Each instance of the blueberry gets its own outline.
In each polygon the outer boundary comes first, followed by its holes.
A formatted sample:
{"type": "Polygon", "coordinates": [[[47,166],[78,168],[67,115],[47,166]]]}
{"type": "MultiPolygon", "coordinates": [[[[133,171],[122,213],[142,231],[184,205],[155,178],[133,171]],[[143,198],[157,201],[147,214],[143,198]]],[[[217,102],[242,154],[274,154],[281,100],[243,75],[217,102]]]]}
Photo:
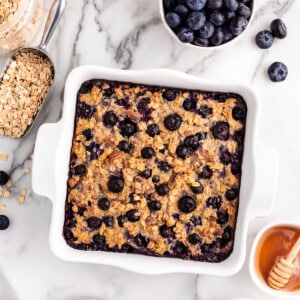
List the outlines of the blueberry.
{"type": "Polygon", "coordinates": [[[112,216],[104,216],[103,219],[103,223],[107,226],[105,227],[113,228],[114,226],[114,217],[112,216]]]}
{"type": "Polygon", "coordinates": [[[9,219],[8,217],[4,215],[0,215],[0,230],[5,230],[9,227],[10,221],[9,223],[9,219]]]}
{"type": "Polygon", "coordinates": [[[207,2],[207,0],[186,0],[186,3],[191,10],[198,11],[202,10],[205,6],[207,2]]]}
{"type": "Polygon", "coordinates": [[[164,196],[168,194],[169,193],[169,189],[167,184],[161,184],[157,186],[155,186],[156,191],[159,195],[164,196]]]}
{"type": "Polygon", "coordinates": [[[200,140],[199,135],[192,135],[187,137],[186,137],[183,143],[184,145],[185,146],[190,148],[194,151],[198,150],[200,146],[200,140]]]}
{"type": "Polygon", "coordinates": [[[177,256],[183,256],[187,255],[188,251],[188,248],[184,243],[177,241],[175,245],[174,245],[172,249],[173,253],[177,256]]]}
{"type": "Polygon", "coordinates": [[[178,92],[176,90],[168,89],[166,90],[162,93],[162,97],[166,100],[168,101],[172,101],[176,100],[177,96],[178,96],[178,92]]]}
{"type": "Polygon", "coordinates": [[[194,34],[192,30],[188,28],[184,27],[182,27],[179,31],[177,35],[180,41],[184,43],[189,43],[193,42],[194,38],[194,34]]]}
{"type": "Polygon", "coordinates": [[[106,127],[113,127],[118,122],[118,118],[114,112],[112,111],[108,111],[104,114],[103,118],[103,122],[106,127]]]}
{"type": "Polygon", "coordinates": [[[230,135],[230,127],[228,123],[228,122],[223,121],[219,121],[212,126],[211,131],[214,138],[217,139],[225,141],[229,139],[230,135]]]}
{"type": "Polygon", "coordinates": [[[96,109],[94,106],[91,106],[87,104],[84,102],[80,102],[78,110],[75,115],[85,119],[90,119],[92,118],[94,113],[95,113],[96,109]]]}
{"type": "Polygon", "coordinates": [[[222,235],[222,242],[223,246],[226,246],[229,242],[233,240],[234,233],[232,228],[230,226],[226,226],[228,227],[225,227],[222,235]]]}
{"type": "Polygon", "coordinates": [[[201,117],[206,118],[210,115],[212,114],[212,108],[211,108],[206,105],[201,105],[198,111],[198,113],[201,117]]]}
{"type": "Polygon", "coordinates": [[[95,217],[91,217],[87,219],[87,223],[88,227],[95,230],[99,229],[102,223],[102,222],[99,218],[95,217]]]}
{"type": "Polygon", "coordinates": [[[179,145],[176,150],[176,154],[179,158],[184,159],[185,159],[192,155],[192,152],[190,148],[184,145],[179,145]]]}
{"type": "Polygon", "coordinates": [[[208,39],[211,38],[214,33],[215,29],[215,26],[210,22],[206,22],[202,28],[200,28],[199,33],[200,37],[204,39],[208,39]]]}
{"type": "Polygon", "coordinates": [[[145,147],[141,150],[141,154],[142,158],[147,159],[148,159],[152,158],[155,154],[155,152],[153,148],[151,147],[145,147]]]}
{"type": "Polygon", "coordinates": [[[238,190],[234,188],[227,190],[225,194],[225,196],[228,201],[232,201],[236,199],[238,195],[238,190]]]}
{"type": "Polygon", "coordinates": [[[229,219],[229,215],[227,211],[218,211],[217,214],[217,223],[222,225],[226,223],[229,219]]]}
{"type": "Polygon", "coordinates": [[[167,9],[171,9],[175,3],[175,0],[163,0],[164,8],[167,9]]]}
{"type": "Polygon", "coordinates": [[[233,163],[231,166],[231,172],[232,174],[237,176],[241,174],[241,164],[239,163],[233,163]]]}
{"type": "Polygon", "coordinates": [[[134,248],[130,245],[126,243],[122,245],[120,251],[123,253],[132,253],[133,249],[134,248]]]}
{"type": "Polygon", "coordinates": [[[197,215],[195,215],[190,218],[190,222],[195,226],[202,225],[202,221],[201,216],[197,215]]]}
{"type": "Polygon", "coordinates": [[[87,171],[86,166],[82,164],[80,165],[75,166],[74,170],[74,174],[78,176],[83,176],[87,171]]]}
{"type": "Polygon", "coordinates": [[[206,21],[206,17],[205,17],[204,13],[196,11],[196,12],[191,13],[188,17],[186,21],[187,22],[187,26],[194,31],[198,30],[204,25],[206,21]]]}
{"type": "Polygon", "coordinates": [[[174,10],[176,14],[177,12],[177,14],[182,17],[186,17],[189,13],[189,9],[187,8],[188,7],[182,4],[180,4],[176,6],[174,10]]]}
{"type": "Polygon", "coordinates": [[[238,9],[239,5],[238,1],[236,0],[224,0],[224,5],[226,9],[232,12],[236,11],[238,9]]]}
{"type": "Polygon", "coordinates": [[[210,39],[210,41],[213,46],[217,46],[221,44],[222,44],[224,38],[224,34],[223,33],[222,28],[218,27],[215,31],[213,35],[210,39]]]}
{"type": "Polygon", "coordinates": [[[229,11],[225,13],[226,20],[229,21],[233,18],[236,17],[236,13],[231,11],[229,11]]]}
{"type": "Polygon", "coordinates": [[[280,82],[284,81],[287,77],[288,73],[288,69],[286,65],[280,62],[275,62],[269,67],[268,72],[269,78],[274,82],[280,82]]]}
{"type": "Polygon", "coordinates": [[[109,209],[111,204],[109,200],[106,198],[100,198],[98,201],[98,207],[103,210],[107,210],[109,209]]]}
{"type": "Polygon", "coordinates": [[[85,81],[81,86],[79,92],[81,94],[86,94],[90,93],[93,87],[93,82],[89,80],[87,81],[85,81]]]}
{"type": "Polygon", "coordinates": [[[196,208],[196,202],[194,198],[190,196],[184,196],[179,200],[178,205],[178,207],[181,212],[185,213],[189,213],[193,212],[196,208]]]}
{"type": "Polygon", "coordinates": [[[197,105],[197,101],[193,99],[187,98],[189,99],[185,99],[183,103],[183,108],[187,111],[192,111],[196,109],[197,105]]]}
{"type": "Polygon", "coordinates": [[[124,223],[127,221],[127,217],[123,215],[121,215],[117,217],[117,219],[119,227],[123,227],[124,223]]]}
{"type": "Polygon", "coordinates": [[[196,186],[191,186],[191,189],[194,194],[199,194],[203,193],[204,189],[203,185],[200,183],[200,185],[196,186]]]}
{"type": "Polygon", "coordinates": [[[153,137],[160,134],[160,129],[158,125],[156,124],[152,124],[148,126],[146,132],[149,136],[153,137]]]}
{"type": "Polygon", "coordinates": [[[108,182],[108,189],[113,193],[119,193],[123,191],[125,183],[123,177],[111,176],[108,182]]]}
{"type": "Polygon", "coordinates": [[[250,8],[244,4],[242,3],[240,3],[238,8],[237,13],[241,16],[248,18],[251,16],[252,12],[250,8]]]}
{"type": "Polygon", "coordinates": [[[132,209],[128,211],[127,210],[126,215],[127,219],[131,222],[136,222],[140,220],[140,215],[139,217],[137,209],[132,209]]]}
{"type": "Polygon", "coordinates": [[[209,45],[209,41],[210,40],[206,39],[199,37],[198,37],[194,40],[193,44],[200,47],[208,47],[209,45]]]}
{"type": "Polygon", "coordinates": [[[267,49],[271,47],[273,43],[274,39],[272,32],[267,30],[262,30],[264,31],[260,31],[256,36],[255,40],[258,47],[262,49],[267,49]]]}
{"type": "Polygon", "coordinates": [[[224,165],[229,165],[231,162],[231,153],[227,150],[222,150],[221,153],[220,158],[220,162],[224,165]]]}
{"type": "Polygon", "coordinates": [[[278,19],[274,19],[276,20],[273,20],[270,27],[273,35],[275,37],[281,39],[285,38],[287,35],[287,28],[285,24],[282,20],[278,19]]]}
{"type": "Polygon", "coordinates": [[[156,175],[152,177],[152,182],[154,183],[158,183],[160,181],[160,177],[156,175]]]}
{"type": "Polygon", "coordinates": [[[85,211],[86,211],[86,208],[84,207],[78,207],[78,215],[83,216],[85,211]]]}
{"type": "Polygon", "coordinates": [[[168,25],[172,28],[176,28],[181,22],[181,17],[177,14],[173,12],[170,12],[166,14],[166,21],[168,25]]]}
{"type": "Polygon", "coordinates": [[[230,22],[229,26],[229,30],[230,30],[232,34],[236,36],[241,34],[246,28],[248,24],[248,22],[247,18],[239,16],[240,17],[234,17],[230,22]]]}
{"type": "Polygon", "coordinates": [[[2,186],[6,184],[7,184],[7,183],[9,180],[9,176],[6,172],[2,171],[0,171],[0,185],[2,185],[2,186]]]}
{"type": "Polygon", "coordinates": [[[209,8],[211,10],[216,10],[221,8],[223,4],[223,1],[221,0],[207,0],[207,8],[209,8]]]}
{"type": "Polygon", "coordinates": [[[124,140],[120,141],[118,145],[118,149],[126,153],[129,153],[132,147],[132,145],[128,142],[124,140]]]}
{"type": "Polygon", "coordinates": [[[104,150],[100,148],[100,145],[94,142],[93,142],[88,146],[86,146],[86,151],[90,152],[90,160],[95,160],[101,155],[104,153],[104,150]]]}
{"type": "Polygon", "coordinates": [[[93,136],[92,131],[91,129],[86,129],[84,130],[83,130],[82,134],[84,135],[87,141],[91,140],[93,136]]]}
{"type": "Polygon", "coordinates": [[[174,113],[167,116],[164,121],[164,124],[167,129],[171,131],[175,131],[179,129],[182,123],[182,118],[176,113],[174,113]]]}
{"type": "Polygon", "coordinates": [[[218,26],[222,25],[223,23],[224,25],[225,20],[225,16],[220,12],[216,12],[218,11],[214,12],[210,15],[210,22],[215,25],[218,26]]]}
{"type": "Polygon", "coordinates": [[[219,196],[215,197],[209,197],[206,201],[206,206],[208,207],[212,207],[214,209],[219,209],[221,207],[222,203],[222,198],[219,196]]]}
{"type": "Polygon", "coordinates": [[[168,227],[167,225],[162,225],[162,227],[161,225],[159,229],[160,235],[164,238],[170,238],[175,236],[173,235],[175,235],[172,227],[168,227]]]}
{"type": "Polygon", "coordinates": [[[152,170],[150,169],[146,169],[138,174],[140,175],[140,176],[146,179],[150,178],[152,175],[152,170]]]}
{"type": "Polygon", "coordinates": [[[204,166],[201,173],[198,174],[199,179],[210,179],[212,177],[213,173],[213,172],[208,166],[204,166]]]}
{"type": "Polygon", "coordinates": [[[129,137],[133,135],[137,132],[137,124],[132,121],[128,118],[127,118],[120,122],[119,127],[121,135],[124,136],[129,137]]]}
{"type": "Polygon", "coordinates": [[[150,210],[153,211],[159,211],[161,209],[161,205],[160,201],[156,200],[151,200],[153,201],[150,201],[148,205],[150,210]]]}
{"type": "Polygon", "coordinates": [[[140,234],[139,234],[135,236],[134,239],[134,243],[139,247],[146,247],[149,241],[148,238],[147,238],[140,234]]]}
{"type": "Polygon", "coordinates": [[[192,235],[191,233],[188,237],[188,240],[190,244],[195,245],[199,244],[202,240],[200,236],[198,234],[194,233],[192,235]]]}
{"type": "Polygon", "coordinates": [[[233,37],[232,33],[227,29],[228,28],[223,26],[222,28],[223,36],[223,43],[225,43],[233,39],[233,37]]]}
{"type": "Polygon", "coordinates": [[[232,116],[235,120],[240,121],[244,120],[246,117],[246,112],[245,107],[237,106],[235,106],[232,111],[232,116]]]}
{"type": "Polygon", "coordinates": [[[164,172],[169,172],[172,168],[172,167],[168,162],[164,161],[158,161],[157,164],[158,169],[159,169],[164,172]]]}
{"type": "Polygon", "coordinates": [[[104,236],[103,236],[98,233],[94,235],[93,238],[93,242],[97,245],[101,247],[105,246],[106,241],[104,236]]]}

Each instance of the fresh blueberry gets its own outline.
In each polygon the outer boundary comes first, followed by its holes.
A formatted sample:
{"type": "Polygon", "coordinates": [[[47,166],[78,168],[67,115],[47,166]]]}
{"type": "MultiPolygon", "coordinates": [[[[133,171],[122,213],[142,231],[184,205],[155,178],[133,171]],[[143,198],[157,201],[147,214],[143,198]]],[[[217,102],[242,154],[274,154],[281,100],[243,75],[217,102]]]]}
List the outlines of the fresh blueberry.
{"type": "Polygon", "coordinates": [[[191,186],[191,189],[194,194],[199,194],[203,193],[204,189],[203,185],[200,183],[200,185],[196,186],[191,186]]]}
{"type": "Polygon", "coordinates": [[[149,136],[153,137],[160,134],[160,129],[158,125],[156,124],[152,124],[148,126],[146,132],[149,136]]]}
{"type": "Polygon", "coordinates": [[[175,3],[175,0],[163,0],[164,8],[167,9],[171,9],[175,3]]]}
{"type": "Polygon", "coordinates": [[[210,115],[212,114],[212,108],[211,108],[206,105],[201,105],[198,111],[198,113],[201,117],[206,118],[210,115]]]}
{"type": "Polygon", "coordinates": [[[229,25],[229,30],[230,30],[232,34],[236,36],[241,34],[246,28],[248,26],[248,22],[247,18],[239,16],[239,17],[232,18],[229,25]]]}
{"type": "Polygon", "coordinates": [[[227,190],[225,194],[225,196],[228,201],[232,201],[236,199],[238,195],[238,190],[234,188],[227,190]]]}
{"type": "Polygon", "coordinates": [[[165,90],[162,94],[162,97],[168,101],[172,101],[176,100],[176,99],[178,95],[178,91],[170,89],[165,90]]]}
{"type": "Polygon", "coordinates": [[[192,30],[188,28],[184,27],[182,27],[179,31],[177,35],[180,41],[184,43],[189,43],[193,42],[194,38],[194,34],[192,30]]]}
{"type": "Polygon", "coordinates": [[[160,201],[156,200],[153,200],[149,202],[148,206],[151,211],[159,211],[161,209],[161,205],[160,201]]]}
{"type": "Polygon", "coordinates": [[[191,13],[188,17],[186,22],[189,28],[194,31],[198,30],[204,25],[206,21],[206,17],[205,17],[204,13],[196,11],[196,12],[191,13]]]}
{"type": "Polygon", "coordinates": [[[227,211],[218,211],[217,214],[217,223],[222,225],[226,223],[229,219],[229,215],[227,211]]]}
{"type": "Polygon", "coordinates": [[[268,69],[268,74],[271,81],[276,82],[280,82],[284,81],[287,77],[288,73],[288,69],[286,65],[280,62],[274,62],[268,69]]]}
{"type": "Polygon", "coordinates": [[[200,236],[198,234],[194,233],[192,235],[191,233],[188,237],[188,240],[190,244],[195,245],[199,244],[202,240],[200,236]]]}
{"type": "Polygon", "coordinates": [[[175,131],[179,129],[182,123],[182,118],[176,113],[174,113],[167,116],[164,121],[164,124],[167,129],[171,131],[175,131]]]}
{"type": "Polygon", "coordinates": [[[156,191],[160,196],[164,196],[168,194],[169,193],[169,189],[167,184],[161,184],[157,186],[155,186],[156,191]]]}
{"type": "Polygon", "coordinates": [[[198,11],[202,10],[205,6],[207,2],[207,0],[186,0],[186,3],[191,10],[198,11]]]}
{"type": "Polygon", "coordinates": [[[287,35],[287,28],[285,24],[282,20],[278,19],[274,19],[276,20],[273,20],[270,27],[273,35],[275,37],[281,39],[285,38],[287,35]]]}
{"type": "Polygon", "coordinates": [[[228,122],[223,121],[219,121],[212,126],[211,131],[214,138],[217,139],[225,141],[229,139],[230,133],[230,127],[228,123],[228,122]]]}
{"type": "Polygon", "coordinates": [[[244,4],[242,3],[240,3],[238,8],[237,13],[241,16],[248,18],[251,16],[252,12],[250,8],[244,4]]]}
{"type": "Polygon", "coordinates": [[[204,39],[208,39],[211,38],[214,33],[215,29],[215,26],[210,22],[206,22],[202,28],[200,28],[199,33],[200,37],[204,39]]]}
{"type": "Polygon", "coordinates": [[[231,11],[229,11],[225,13],[225,17],[227,21],[229,21],[233,18],[236,17],[236,13],[231,11]]]}
{"type": "Polygon", "coordinates": [[[136,235],[134,238],[134,242],[137,246],[138,247],[146,247],[149,242],[148,238],[147,238],[144,236],[140,234],[136,235]]]}
{"type": "Polygon", "coordinates": [[[93,136],[92,131],[91,129],[86,129],[84,130],[83,130],[82,134],[84,135],[87,141],[91,140],[93,136]]]}
{"type": "Polygon", "coordinates": [[[168,227],[167,225],[162,225],[162,227],[161,225],[159,229],[160,235],[164,238],[170,238],[175,236],[173,235],[175,235],[172,227],[168,227]]]}
{"type": "Polygon", "coordinates": [[[196,100],[188,98],[184,100],[183,104],[183,108],[187,111],[192,111],[196,109],[197,105],[197,104],[196,100]]]}
{"type": "Polygon", "coordinates": [[[225,16],[220,12],[216,12],[218,11],[214,12],[210,15],[210,22],[215,25],[218,26],[222,26],[220,25],[224,24],[225,20],[225,16]]]}
{"type": "Polygon", "coordinates": [[[87,223],[88,227],[95,230],[99,229],[102,223],[102,222],[99,218],[95,217],[91,217],[87,219],[87,223]]]}
{"type": "Polygon", "coordinates": [[[177,13],[180,16],[184,18],[189,14],[189,10],[186,5],[182,4],[180,4],[176,6],[174,10],[176,14],[177,13]]]}
{"type": "Polygon", "coordinates": [[[105,227],[113,228],[114,226],[114,217],[112,216],[104,216],[103,219],[103,223],[107,226],[105,227]]]}
{"type": "Polygon", "coordinates": [[[75,166],[74,170],[74,174],[78,176],[83,176],[87,171],[86,166],[82,164],[80,165],[75,166]]]}
{"type": "Polygon", "coordinates": [[[118,122],[118,118],[114,112],[112,111],[108,111],[104,114],[103,118],[103,122],[106,127],[113,127],[118,122]]]}
{"type": "Polygon", "coordinates": [[[178,205],[178,207],[181,212],[185,213],[189,213],[193,212],[196,208],[196,202],[194,198],[190,196],[184,196],[179,200],[178,205]]]}
{"type": "Polygon", "coordinates": [[[238,9],[239,5],[238,1],[236,0],[224,0],[224,5],[226,9],[232,12],[236,11],[238,9]]]}
{"type": "Polygon", "coordinates": [[[6,172],[2,171],[0,171],[0,185],[2,186],[6,184],[7,184],[7,183],[9,180],[9,176],[6,172]]]}
{"type": "Polygon", "coordinates": [[[172,28],[176,28],[181,22],[181,19],[179,15],[173,12],[170,12],[166,14],[166,21],[168,25],[172,28]]]}
{"type": "Polygon", "coordinates": [[[192,152],[190,148],[184,145],[179,145],[176,150],[176,155],[180,158],[184,160],[185,159],[192,155],[192,152]]]}
{"type": "Polygon", "coordinates": [[[0,230],[5,230],[9,227],[10,221],[9,223],[9,219],[8,217],[4,215],[0,215],[0,230]]]}
{"type": "Polygon", "coordinates": [[[206,39],[200,37],[196,37],[196,38],[193,43],[195,45],[201,47],[208,47],[209,45],[209,41],[210,40],[206,39]]]}
{"type": "Polygon", "coordinates": [[[222,28],[223,36],[223,43],[225,43],[233,39],[233,35],[232,34],[227,28],[228,27],[223,26],[222,28]]]}
{"type": "Polygon", "coordinates": [[[132,145],[127,141],[123,140],[121,141],[120,141],[118,145],[118,149],[126,153],[129,153],[132,147],[132,145]]]}
{"type": "Polygon", "coordinates": [[[137,129],[137,124],[133,122],[133,121],[128,118],[127,118],[120,122],[119,127],[121,135],[124,136],[129,137],[133,135],[137,132],[138,128],[137,129]]]}
{"type": "Polygon", "coordinates": [[[119,193],[123,191],[125,183],[123,178],[121,177],[115,176],[111,176],[108,182],[108,189],[113,193],[119,193]]]}
{"type": "Polygon", "coordinates": [[[155,152],[153,148],[151,147],[145,147],[141,150],[141,154],[142,158],[147,159],[148,159],[152,158],[155,154],[155,152]]]}
{"type": "Polygon", "coordinates": [[[132,209],[126,212],[126,216],[128,220],[128,221],[132,222],[136,222],[140,220],[140,216],[138,214],[138,210],[136,209],[132,209]]]}
{"type": "Polygon", "coordinates": [[[150,178],[152,175],[152,170],[150,169],[146,169],[138,174],[140,175],[140,176],[146,179],[150,178]]]}
{"type": "Polygon", "coordinates": [[[272,32],[267,30],[262,30],[264,31],[260,31],[256,36],[255,40],[258,47],[262,49],[267,49],[271,47],[273,43],[274,39],[272,32]]]}
{"type": "Polygon", "coordinates": [[[204,166],[202,170],[203,171],[199,173],[198,176],[199,179],[210,179],[212,177],[213,173],[213,172],[208,166],[204,166]]]}
{"type": "Polygon", "coordinates": [[[221,8],[223,4],[223,0],[207,0],[207,8],[209,8],[211,10],[216,10],[221,8]]]}
{"type": "Polygon", "coordinates": [[[218,27],[215,31],[213,35],[210,39],[210,41],[213,46],[217,46],[221,44],[222,44],[224,37],[224,35],[221,27],[218,27]]]}
{"type": "Polygon", "coordinates": [[[109,209],[111,204],[109,200],[108,199],[104,197],[105,198],[100,198],[98,201],[98,207],[103,210],[107,210],[109,209]]]}
{"type": "Polygon", "coordinates": [[[214,209],[219,209],[221,207],[222,203],[222,198],[219,196],[215,197],[209,197],[206,201],[206,206],[208,207],[212,207],[214,209]]]}

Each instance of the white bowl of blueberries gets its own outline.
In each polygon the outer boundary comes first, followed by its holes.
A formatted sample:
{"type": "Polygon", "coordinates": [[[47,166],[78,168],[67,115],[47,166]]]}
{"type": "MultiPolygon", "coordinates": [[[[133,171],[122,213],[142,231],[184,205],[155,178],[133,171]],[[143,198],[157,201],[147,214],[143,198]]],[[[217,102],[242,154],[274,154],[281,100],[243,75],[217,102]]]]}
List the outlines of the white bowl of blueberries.
{"type": "Polygon", "coordinates": [[[218,48],[236,41],[246,30],[253,19],[255,6],[256,1],[252,0],[160,0],[160,8],[163,21],[167,29],[171,34],[179,43],[183,43],[190,47],[207,48],[218,48]]]}

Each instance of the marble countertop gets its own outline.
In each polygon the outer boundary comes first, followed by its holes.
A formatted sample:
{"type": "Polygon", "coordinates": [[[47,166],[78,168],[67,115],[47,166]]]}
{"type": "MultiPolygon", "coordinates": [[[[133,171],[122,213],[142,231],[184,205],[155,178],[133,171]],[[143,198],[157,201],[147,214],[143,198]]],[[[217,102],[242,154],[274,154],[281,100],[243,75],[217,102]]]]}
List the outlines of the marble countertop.
{"type": "MultiPolygon", "coordinates": [[[[259,138],[266,145],[276,148],[279,154],[279,183],[273,212],[268,218],[256,219],[251,222],[248,234],[248,251],[257,230],[263,225],[275,220],[287,220],[299,222],[300,210],[300,172],[300,140],[299,135],[300,121],[299,76],[300,64],[300,39],[299,35],[300,21],[299,15],[300,1],[292,0],[259,0],[254,21],[249,31],[232,47],[204,52],[193,49],[186,49],[174,42],[162,25],[158,11],[158,2],[146,0],[81,0],[68,2],[65,14],[50,46],[49,50],[54,59],[57,70],[57,81],[53,95],[42,115],[41,122],[54,122],[60,119],[62,103],[62,93],[66,77],[72,68],[80,65],[91,64],[124,69],[169,68],[178,70],[200,77],[217,80],[243,81],[254,85],[260,93],[262,109],[259,122],[259,138]],[[260,50],[255,46],[254,37],[259,30],[266,29],[271,21],[277,17],[283,18],[289,29],[288,39],[275,41],[274,46],[269,50],[260,50]],[[271,63],[278,60],[285,62],[289,68],[289,76],[286,82],[278,84],[271,83],[266,76],[266,70],[271,63]]],[[[10,297],[4,293],[10,289],[0,286],[0,299],[43,300],[62,300],[115,299],[122,300],[137,299],[208,300],[245,299],[270,300],[255,287],[250,278],[247,263],[237,275],[225,278],[184,274],[174,274],[159,276],[151,276],[139,275],[111,267],[63,262],[52,255],[49,248],[48,239],[51,211],[51,203],[46,199],[34,195],[31,188],[31,175],[24,172],[24,168],[31,167],[30,155],[33,151],[37,129],[37,125],[29,136],[19,142],[0,138],[0,153],[9,153],[9,160],[0,162],[0,169],[11,172],[14,185],[10,198],[2,200],[7,206],[6,213],[12,222],[9,229],[0,233],[0,271],[6,278],[12,292],[10,297]],[[16,197],[25,186],[28,190],[28,195],[24,204],[20,206],[16,197]]],[[[48,7],[51,1],[45,0],[48,7]]]]}

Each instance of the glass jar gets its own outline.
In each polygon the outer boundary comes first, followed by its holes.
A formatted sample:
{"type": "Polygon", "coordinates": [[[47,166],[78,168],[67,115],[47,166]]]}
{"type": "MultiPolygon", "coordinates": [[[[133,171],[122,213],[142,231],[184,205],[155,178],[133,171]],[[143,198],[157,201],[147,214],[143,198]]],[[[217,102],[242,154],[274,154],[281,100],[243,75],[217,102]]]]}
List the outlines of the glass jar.
{"type": "Polygon", "coordinates": [[[0,24],[0,53],[4,53],[25,46],[34,46],[29,44],[31,43],[35,37],[40,26],[42,20],[43,10],[43,0],[20,0],[19,5],[17,10],[8,21],[7,23],[0,24]]]}

